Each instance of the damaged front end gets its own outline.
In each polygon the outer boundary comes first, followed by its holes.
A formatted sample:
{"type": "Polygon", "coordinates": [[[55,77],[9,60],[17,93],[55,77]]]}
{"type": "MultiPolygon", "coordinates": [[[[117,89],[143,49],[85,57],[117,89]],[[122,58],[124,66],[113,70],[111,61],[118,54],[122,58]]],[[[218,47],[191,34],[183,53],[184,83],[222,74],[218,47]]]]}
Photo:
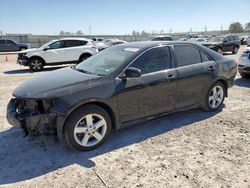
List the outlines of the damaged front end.
{"type": "Polygon", "coordinates": [[[56,129],[57,119],[59,118],[60,114],[51,110],[53,106],[57,103],[59,99],[33,99],[13,98],[15,99],[11,99],[8,105],[7,110],[7,119],[10,124],[17,128],[22,128],[25,134],[25,135],[29,135],[33,138],[37,136],[43,135],[46,134],[54,134],[56,133],[56,129]]]}

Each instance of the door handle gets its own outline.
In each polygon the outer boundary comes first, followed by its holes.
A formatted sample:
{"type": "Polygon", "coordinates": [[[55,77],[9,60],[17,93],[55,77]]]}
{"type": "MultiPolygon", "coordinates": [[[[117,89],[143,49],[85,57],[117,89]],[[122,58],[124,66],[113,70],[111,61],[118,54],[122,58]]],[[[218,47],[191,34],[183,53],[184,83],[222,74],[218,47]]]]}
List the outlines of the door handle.
{"type": "Polygon", "coordinates": [[[215,69],[215,67],[214,66],[210,66],[208,69],[208,71],[209,71],[213,72],[215,69]]]}
{"type": "Polygon", "coordinates": [[[169,73],[167,76],[167,79],[172,79],[176,77],[177,76],[173,73],[169,73]]]}

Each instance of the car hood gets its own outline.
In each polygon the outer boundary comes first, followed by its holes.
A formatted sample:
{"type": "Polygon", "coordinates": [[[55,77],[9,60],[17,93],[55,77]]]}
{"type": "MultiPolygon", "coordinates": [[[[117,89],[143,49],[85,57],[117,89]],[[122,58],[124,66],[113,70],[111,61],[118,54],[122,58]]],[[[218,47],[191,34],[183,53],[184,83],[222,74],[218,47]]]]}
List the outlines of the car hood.
{"type": "Polygon", "coordinates": [[[31,48],[33,49],[29,49],[18,52],[21,53],[27,53],[39,51],[41,50],[38,48],[31,48]]]}
{"type": "Polygon", "coordinates": [[[14,97],[21,98],[59,98],[63,96],[70,95],[76,92],[92,87],[92,83],[99,79],[101,77],[99,76],[90,74],[86,74],[78,71],[73,68],[69,67],[65,68],[63,68],[37,77],[24,82],[14,90],[13,95],[14,97]]]}

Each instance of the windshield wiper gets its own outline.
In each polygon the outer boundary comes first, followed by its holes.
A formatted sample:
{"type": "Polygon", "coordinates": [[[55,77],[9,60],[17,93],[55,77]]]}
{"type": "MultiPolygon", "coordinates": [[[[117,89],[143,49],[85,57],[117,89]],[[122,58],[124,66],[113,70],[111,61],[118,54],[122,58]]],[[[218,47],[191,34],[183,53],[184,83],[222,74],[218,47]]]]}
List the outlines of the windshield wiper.
{"type": "Polygon", "coordinates": [[[70,67],[80,72],[88,74],[94,74],[92,72],[82,69],[77,69],[76,66],[74,66],[70,67]]]}

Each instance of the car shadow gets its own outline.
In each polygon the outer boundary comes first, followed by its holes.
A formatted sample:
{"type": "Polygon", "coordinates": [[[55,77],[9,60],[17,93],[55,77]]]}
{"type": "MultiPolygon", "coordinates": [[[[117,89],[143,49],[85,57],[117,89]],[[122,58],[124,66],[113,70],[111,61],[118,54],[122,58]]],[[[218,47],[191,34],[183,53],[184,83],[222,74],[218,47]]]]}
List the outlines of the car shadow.
{"type": "Polygon", "coordinates": [[[46,146],[46,151],[44,151],[40,140],[31,142],[27,137],[23,138],[21,131],[14,128],[9,129],[0,133],[0,184],[5,184],[14,183],[34,178],[73,164],[78,164],[85,168],[91,168],[97,166],[91,159],[94,157],[108,153],[118,149],[126,147],[132,144],[139,143],[153,137],[167,132],[176,129],[207,119],[217,114],[220,111],[214,112],[207,112],[197,109],[188,111],[175,113],[164,117],[153,120],[120,130],[112,133],[109,139],[100,147],[94,150],[86,152],[77,152],[67,147],[63,147],[52,138],[54,137],[45,137],[44,141],[46,146]]]}
{"type": "MultiPolygon", "coordinates": [[[[33,72],[29,69],[20,69],[16,70],[12,70],[3,72],[5,74],[20,74],[33,73],[37,73],[39,72],[33,72]]],[[[54,67],[55,66],[51,67],[46,67],[42,70],[44,71],[39,71],[40,74],[40,72],[44,72],[56,70],[58,69],[68,67],[66,66],[58,66],[54,67]]]]}
{"type": "Polygon", "coordinates": [[[250,78],[237,78],[239,79],[235,79],[234,84],[240,87],[243,87],[250,88],[250,78]]]}

